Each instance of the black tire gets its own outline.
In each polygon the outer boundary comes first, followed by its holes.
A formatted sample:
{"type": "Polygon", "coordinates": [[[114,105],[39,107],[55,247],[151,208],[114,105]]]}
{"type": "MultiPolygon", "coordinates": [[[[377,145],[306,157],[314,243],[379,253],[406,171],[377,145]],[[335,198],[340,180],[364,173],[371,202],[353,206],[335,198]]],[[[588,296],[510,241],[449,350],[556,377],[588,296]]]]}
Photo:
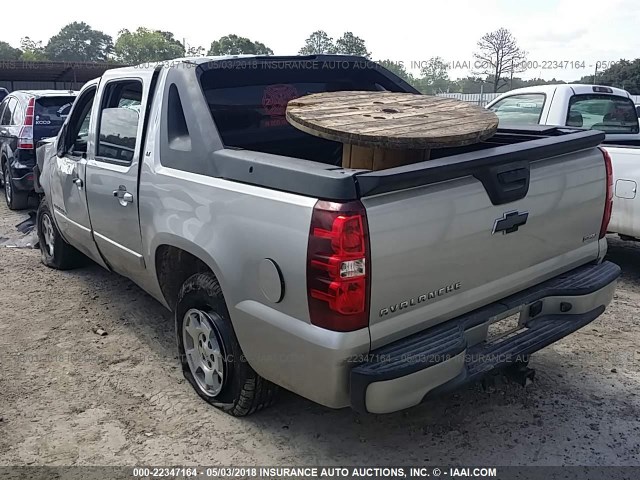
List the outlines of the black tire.
{"type": "Polygon", "coordinates": [[[4,162],[3,171],[4,180],[5,200],[9,209],[14,210],[22,210],[28,208],[29,192],[21,191],[17,190],[11,177],[9,166],[7,162],[4,162]]]}
{"type": "Polygon", "coordinates": [[[42,263],[51,268],[62,270],[69,270],[80,266],[84,263],[85,257],[76,249],[65,241],[60,234],[55,222],[46,198],[43,198],[39,206],[37,213],[36,224],[42,263]],[[45,231],[47,228],[47,219],[51,229],[50,234],[53,242],[47,242],[45,231]],[[53,252],[50,251],[49,244],[52,245],[53,252]]]}
{"type": "Polygon", "coordinates": [[[188,278],[181,287],[175,312],[176,330],[180,358],[184,376],[200,396],[204,400],[231,415],[238,417],[247,416],[274,403],[278,389],[276,385],[259,376],[251,367],[245,359],[231,323],[220,285],[212,273],[199,273],[188,278]],[[224,370],[221,390],[214,396],[204,391],[192,373],[185,351],[183,326],[186,313],[194,309],[206,313],[207,317],[213,325],[213,330],[221,347],[224,370]]]}

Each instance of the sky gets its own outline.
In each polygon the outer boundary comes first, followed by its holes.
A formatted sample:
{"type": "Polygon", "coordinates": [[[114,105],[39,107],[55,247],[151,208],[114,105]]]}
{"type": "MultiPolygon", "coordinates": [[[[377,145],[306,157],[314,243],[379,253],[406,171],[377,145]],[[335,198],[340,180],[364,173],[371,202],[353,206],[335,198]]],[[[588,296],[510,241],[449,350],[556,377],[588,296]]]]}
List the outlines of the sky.
{"type": "Polygon", "coordinates": [[[415,74],[430,57],[441,56],[454,67],[448,72],[451,78],[466,77],[474,63],[473,54],[477,42],[482,35],[501,27],[511,30],[521,48],[527,51],[530,69],[518,76],[525,78],[541,77],[547,79],[572,80],[594,73],[596,62],[615,62],[622,58],[633,59],[640,56],[640,0],[539,0],[535,2],[520,0],[465,0],[398,2],[324,0],[320,2],[247,0],[233,2],[182,0],[174,7],[167,1],[112,0],[94,3],[83,0],[59,0],[55,9],[50,8],[50,0],[31,0],[29,21],[1,22],[0,39],[18,47],[22,36],[45,42],[70,21],[82,21],[116,38],[120,29],[134,30],[140,26],[173,32],[176,38],[192,46],[209,47],[211,41],[232,33],[265,43],[278,55],[296,54],[312,31],[324,30],[334,39],[349,31],[364,39],[374,60],[389,59],[399,62],[415,74]]]}

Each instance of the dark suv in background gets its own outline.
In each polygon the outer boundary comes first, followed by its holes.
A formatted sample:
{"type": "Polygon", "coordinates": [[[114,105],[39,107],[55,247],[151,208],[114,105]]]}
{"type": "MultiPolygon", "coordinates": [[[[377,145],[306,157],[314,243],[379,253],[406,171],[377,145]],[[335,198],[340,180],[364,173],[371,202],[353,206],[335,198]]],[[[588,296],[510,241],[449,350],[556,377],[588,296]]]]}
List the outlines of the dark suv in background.
{"type": "Polygon", "coordinates": [[[7,205],[13,210],[27,208],[30,193],[34,190],[34,178],[33,169],[36,163],[36,144],[40,139],[57,135],[71,109],[77,92],[69,91],[47,90],[49,91],[16,91],[9,94],[0,104],[0,163],[7,205]]]}
{"type": "Polygon", "coordinates": [[[9,93],[7,89],[2,87],[0,87],[0,103],[7,95],[8,97],[9,93]]]}

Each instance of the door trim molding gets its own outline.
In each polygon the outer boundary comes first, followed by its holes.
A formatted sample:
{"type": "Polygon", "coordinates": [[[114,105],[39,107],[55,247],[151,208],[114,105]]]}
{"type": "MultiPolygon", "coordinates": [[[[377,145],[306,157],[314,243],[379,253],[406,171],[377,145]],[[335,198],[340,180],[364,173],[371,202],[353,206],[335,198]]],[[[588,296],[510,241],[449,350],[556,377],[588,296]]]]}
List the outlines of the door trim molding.
{"type": "Polygon", "coordinates": [[[54,209],[58,216],[59,215],[64,221],[68,222],[73,226],[82,230],[87,233],[91,233],[91,229],[84,226],[74,221],[64,214],[62,212],[60,208],[54,205],[54,209]]]}
{"type": "Polygon", "coordinates": [[[145,263],[143,255],[140,254],[118,243],[99,233],[94,230],[94,236],[123,251],[136,259],[140,267],[145,268],[145,263]]]}

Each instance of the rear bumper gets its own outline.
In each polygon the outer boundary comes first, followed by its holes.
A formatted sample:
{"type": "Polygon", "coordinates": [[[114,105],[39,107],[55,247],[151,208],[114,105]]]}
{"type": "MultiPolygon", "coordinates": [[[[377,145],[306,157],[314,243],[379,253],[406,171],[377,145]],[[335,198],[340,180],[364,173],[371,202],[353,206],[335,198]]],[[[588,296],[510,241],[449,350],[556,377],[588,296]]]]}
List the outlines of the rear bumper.
{"type": "Polygon", "coordinates": [[[358,411],[374,413],[388,413],[417,405],[427,398],[456,388],[465,383],[479,379],[491,370],[509,365],[555,342],[595,320],[612,300],[620,268],[613,263],[604,262],[598,265],[584,266],[472,312],[372,351],[367,357],[368,361],[353,368],[350,375],[350,392],[351,406],[358,411]],[[493,342],[486,341],[490,323],[519,312],[522,329],[515,334],[493,342]]]}
{"type": "Polygon", "coordinates": [[[13,173],[13,182],[15,190],[26,191],[34,191],[34,175],[33,171],[27,171],[25,174],[25,171],[20,170],[13,173]],[[17,174],[18,176],[14,176],[17,174]]]}
{"type": "Polygon", "coordinates": [[[33,167],[35,163],[35,156],[33,151],[29,150],[17,150],[14,159],[9,164],[9,168],[15,189],[21,191],[32,191],[34,188],[34,178],[33,167]]]}

